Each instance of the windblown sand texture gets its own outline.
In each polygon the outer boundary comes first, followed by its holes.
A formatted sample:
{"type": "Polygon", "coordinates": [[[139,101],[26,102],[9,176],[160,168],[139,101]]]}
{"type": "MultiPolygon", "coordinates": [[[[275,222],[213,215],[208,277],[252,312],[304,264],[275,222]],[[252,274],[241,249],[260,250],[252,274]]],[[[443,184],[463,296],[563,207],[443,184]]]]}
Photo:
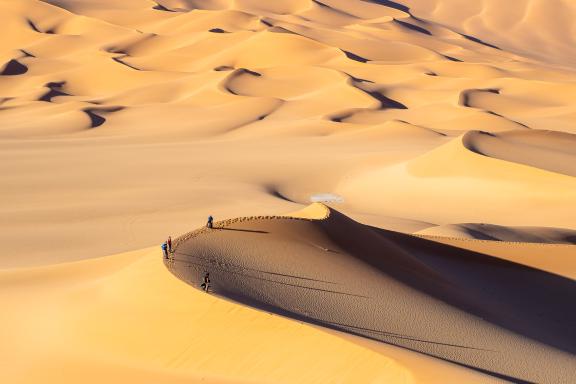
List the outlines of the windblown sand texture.
{"type": "Polygon", "coordinates": [[[197,286],[207,270],[211,273],[212,292],[242,303],[297,319],[400,346],[479,370],[515,382],[569,382],[576,376],[575,341],[576,312],[570,304],[576,300],[576,283],[571,279],[524,265],[411,236],[362,225],[325,206],[312,207],[308,209],[320,211],[316,220],[287,217],[257,217],[219,223],[214,228],[192,233],[178,240],[174,256],[166,265],[181,279],[197,286]]]}
{"type": "Polygon", "coordinates": [[[565,0],[135,0],[0,0],[0,240],[6,247],[0,262],[0,383],[124,381],[142,383],[203,381],[218,383],[429,383],[522,381],[544,383],[570,383],[576,380],[575,363],[576,191],[576,2],[565,0]],[[158,246],[169,235],[186,234],[179,241],[175,261],[163,266],[158,246]],[[228,229],[189,231],[203,225],[209,213],[219,219],[244,218],[219,223],[228,229]],[[195,289],[207,267],[214,275],[213,296],[195,289]],[[314,204],[304,214],[279,216],[325,198],[334,208],[314,204]]]}

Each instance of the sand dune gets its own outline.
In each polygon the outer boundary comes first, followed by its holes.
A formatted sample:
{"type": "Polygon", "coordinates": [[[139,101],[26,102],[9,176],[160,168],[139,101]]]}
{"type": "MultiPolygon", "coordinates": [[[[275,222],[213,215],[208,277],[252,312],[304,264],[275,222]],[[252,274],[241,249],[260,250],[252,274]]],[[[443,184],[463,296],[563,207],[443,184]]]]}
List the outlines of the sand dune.
{"type": "Polygon", "coordinates": [[[423,0],[407,0],[401,2],[410,8],[415,15],[444,24],[464,33],[483,39],[503,49],[507,49],[532,58],[567,65],[574,65],[574,36],[565,20],[571,19],[576,11],[574,3],[564,1],[546,2],[530,0],[519,0],[510,8],[503,11],[500,2],[496,0],[485,0],[472,4],[468,4],[463,0],[451,0],[439,2],[431,2],[423,0]],[[539,46],[545,42],[545,47],[539,46]]]}
{"type": "Polygon", "coordinates": [[[304,218],[264,217],[232,220],[216,224],[216,229],[190,233],[178,240],[173,261],[167,265],[177,276],[197,287],[205,271],[210,272],[215,294],[286,316],[400,346],[463,365],[494,376],[518,382],[567,382],[575,374],[572,339],[574,315],[568,307],[576,291],[572,280],[501,259],[404,235],[363,226],[333,210],[316,206],[299,216],[304,218]],[[308,219],[311,213],[320,217],[315,220],[308,219]]]}
{"type": "Polygon", "coordinates": [[[559,244],[563,243],[572,244],[576,244],[576,231],[563,229],[540,227],[504,227],[496,225],[486,224],[469,223],[465,224],[453,224],[429,228],[419,231],[418,234],[449,237],[452,238],[468,238],[486,240],[492,240],[525,243],[548,243],[559,244]]]}
{"type": "MultiPolygon", "coordinates": [[[[574,280],[576,276],[576,267],[573,261],[574,245],[555,243],[546,243],[552,239],[562,239],[562,230],[554,229],[539,229],[536,235],[539,236],[538,242],[531,243],[514,241],[501,241],[474,239],[465,238],[466,234],[461,237],[447,237],[445,232],[435,236],[433,228],[426,234],[416,234],[416,236],[468,250],[485,254],[531,267],[574,280]],[[542,255],[553,255],[553,257],[547,257],[542,255]]],[[[505,228],[508,234],[517,228],[505,228]]],[[[527,231],[520,231],[520,235],[525,236],[527,231]]],[[[517,231],[514,240],[519,240],[517,231]]],[[[438,232],[442,232],[444,227],[440,227],[438,232]]],[[[501,227],[499,233],[504,232],[501,227]]],[[[426,232],[422,229],[420,233],[426,232]]]]}
{"type": "Polygon", "coordinates": [[[33,383],[42,382],[74,383],[78,382],[97,383],[107,380],[146,383],[176,383],[195,382],[218,383],[260,383],[329,382],[336,376],[341,383],[374,382],[420,383],[442,383],[447,381],[490,382],[485,376],[424,356],[418,356],[392,346],[364,344],[299,323],[230,303],[193,289],[173,277],[163,265],[161,257],[156,250],[147,249],[92,260],[54,266],[0,272],[0,303],[13,309],[0,319],[2,342],[0,353],[3,362],[2,377],[5,382],[33,383]]]}
{"type": "MultiPolygon", "coordinates": [[[[447,217],[450,223],[459,223],[464,216],[474,221],[509,226],[543,226],[574,229],[572,203],[576,199],[574,179],[570,176],[522,164],[540,162],[541,166],[546,162],[546,155],[536,156],[519,146],[517,152],[503,151],[496,153],[509,161],[483,155],[468,149],[470,138],[491,135],[470,132],[412,160],[395,165],[364,169],[351,173],[348,179],[340,183],[338,190],[341,195],[351,198],[358,209],[368,209],[370,205],[380,207],[380,212],[393,216],[402,211],[414,210],[415,214],[412,218],[441,224],[447,217]],[[427,190],[425,202],[418,199],[419,190],[427,190]],[[438,182],[452,186],[448,189],[437,189],[438,182]],[[449,211],[439,202],[449,198],[449,211]],[[472,200],[483,209],[471,208],[468,204],[472,200]],[[521,209],[522,215],[516,215],[517,209],[521,209]]],[[[488,147],[498,151],[498,145],[488,147]]],[[[564,169],[570,166],[557,164],[564,169]]]]}
{"type": "MultiPolygon", "coordinates": [[[[536,382],[558,382],[569,377],[561,356],[572,359],[569,330],[551,325],[559,301],[542,304],[553,317],[539,317],[516,296],[515,281],[537,302],[556,288],[564,298],[571,297],[551,275],[574,279],[573,232],[576,228],[575,108],[576,83],[573,23],[576,7],[567,0],[468,1],[455,0],[0,0],[0,159],[0,241],[9,248],[0,258],[0,297],[10,310],[0,330],[10,330],[0,354],[22,382],[63,381],[59,372],[66,367],[71,381],[101,381],[116,377],[126,381],[303,382],[419,382],[486,382],[496,378],[450,363],[446,360],[536,382]],[[295,295],[301,289],[224,280],[219,288],[250,295],[249,305],[258,294],[280,312],[289,310],[323,325],[334,322],[409,336],[410,340],[383,333],[371,334],[344,327],[330,333],[195,292],[166,272],[155,254],[139,251],[205,222],[207,216],[242,217],[297,210],[314,201],[327,201],[349,218],[388,230],[417,235],[413,238],[363,227],[337,214],[325,221],[259,220],[232,224],[271,233],[220,232],[185,243],[224,259],[233,258],[267,271],[291,266],[273,256],[296,250],[333,266],[323,248],[308,249],[309,242],[340,250],[336,257],[367,281],[362,287],[342,268],[334,275],[350,293],[369,296],[384,285],[399,296],[378,295],[382,308],[392,302],[395,312],[345,319],[334,296],[331,320],[314,311],[331,294],[295,295]],[[227,338],[218,333],[236,321],[232,339],[239,341],[226,357],[216,353],[227,338]],[[444,345],[440,343],[501,350],[513,358],[508,365],[484,351],[444,345]],[[376,248],[396,257],[388,276],[383,265],[364,262],[378,259],[376,248]],[[278,233],[283,249],[270,242],[252,252],[251,242],[278,233]],[[223,249],[219,238],[248,244],[243,249],[223,249]],[[156,281],[163,297],[155,299],[147,281],[156,281]],[[500,284],[495,291],[480,290],[483,280],[500,284]],[[509,266],[509,271],[492,276],[488,269],[509,266]],[[416,317],[397,297],[423,312],[416,317]],[[515,349],[529,348],[523,363],[515,349]],[[538,359],[550,361],[550,367],[538,370],[538,359]],[[375,249],[356,248],[360,238],[375,249]],[[179,317],[172,331],[161,326],[179,317]],[[490,292],[497,292],[500,302],[489,301],[490,292]],[[531,288],[519,275],[536,280],[531,288]],[[445,324],[460,326],[452,334],[445,324]],[[415,269],[413,277],[399,266],[415,269]],[[379,324],[361,323],[373,317],[379,324]],[[277,344],[270,335],[282,334],[277,344]],[[456,285],[462,294],[447,290],[456,285]]],[[[296,257],[299,278],[310,272],[326,274],[296,257]]],[[[342,295],[358,306],[364,298],[342,295]]]]}
{"type": "Polygon", "coordinates": [[[533,131],[523,132],[513,131],[500,134],[488,134],[480,132],[470,132],[463,138],[464,144],[468,149],[480,154],[512,162],[524,164],[534,167],[572,176],[576,176],[576,136],[559,132],[547,131],[533,131]]]}

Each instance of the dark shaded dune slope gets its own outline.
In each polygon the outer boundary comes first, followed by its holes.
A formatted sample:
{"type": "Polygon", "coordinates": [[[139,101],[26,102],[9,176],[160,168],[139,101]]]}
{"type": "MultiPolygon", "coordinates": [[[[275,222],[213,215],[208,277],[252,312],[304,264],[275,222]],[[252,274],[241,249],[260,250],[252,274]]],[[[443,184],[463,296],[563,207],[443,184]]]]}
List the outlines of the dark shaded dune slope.
{"type": "Polygon", "coordinates": [[[407,235],[378,229],[360,224],[331,209],[326,218],[317,220],[285,217],[244,218],[218,223],[216,229],[193,232],[177,240],[174,259],[166,264],[176,276],[198,288],[205,272],[210,272],[214,294],[282,315],[396,345],[476,369],[513,382],[566,383],[576,376],[576,311],[573,306],[576,299],[576,284],[573,280],[493,257],[407,235]]]}

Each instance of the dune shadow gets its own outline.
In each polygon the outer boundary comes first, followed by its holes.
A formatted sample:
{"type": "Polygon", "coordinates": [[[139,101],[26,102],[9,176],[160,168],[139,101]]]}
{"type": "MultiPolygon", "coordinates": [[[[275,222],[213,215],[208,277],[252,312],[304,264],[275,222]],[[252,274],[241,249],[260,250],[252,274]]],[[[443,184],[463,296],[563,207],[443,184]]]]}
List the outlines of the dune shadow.
{"type": "Polygon", "coordinates": [[[158,3],[156,3],[156,5],[152,7],[152,9],[160,11],[168,12],[172,12],[173,13],[177,11],[168,8],[158,3]]]}
{"type": "Polygon", "coordinates": [[[98,108],[86,108],[82,110],[90,119],[91,125],[90,123],[90,128],[94,128],[99,127],[106,123],[106,119],[103,115],[119,111],[124,109],[124,107],[102,107],[98,108]]]}
{"type": "Polygon", "coordinates": [[[343,113],[330,117],[330,121],[337,123],[342,123],[346,122],[346,120],[352,117],[356,111],[348,111],[343,113]]]}
{"type": "Polygon", "coordinates": [[[379,91],[369,91],[363,90],[373,98],[379,101],[381,110],[390,109],[402,109],[404,110],[409,108],[407,106],[395,100],[391,99],[387,97],[379,91]]]}
{"type": "Polygon", "coordinates": [[[443,57],[447,60],[453,62],[462,63],[463,61],[463,60],[450,56],[446,55],[442,55],[442,57],[443,57]]]}
{"type": "MultiPolygon", "coordinates": [[[[179,255],[186,257],[178,259],[175,257],[169,261],[184,267],[187,264],[203,267],[207,270],[217,270],[228,274],[239,275],[245,277],[273,283],[302,288],[353,296],[362,297],[366,297],[361,295],[355,295],[351,293],[328,290],[320,289],[316,287],[305,286],[293,284],[252,275],[246,272],[253,272],[261,274],[281,277],[285,277],[298,280],[331,284],[338,284],[333,282],[312,278],[276,272],[272,272],[231,263],[222,263],[217,260],[180,252],[176,252],[174,256],[179,255]],[[195,259],[200,261],[192,261],[195,259]]],[[[183,279],[189,282],[194,285],[190,279],[183,279]]]]}
{"type": "MultiPolygon", "coordinates": [[[[436,271],[458,288],[458,295],[454,295],[454,288],[447,289],[432,281],[426,281],[416,276],[401,272],[396,274],[404,282],[443,301],[506,329],[576,355],[576,309],[573,304],[576,300],[576,281],[541,270],[488,255],[401,233],[370,227],[374,231],[399,245],[424,265],[436,271]]],[[[389,264],[385,265],[373,257],[365,260],[382,269],[389,270],[389,264]]]]}
{"type": "Polygon", "coordinates": [[[28,67],[15,59],[11,59],[5,66],[1,73],[0,71],[0,76],[15,76],[24,74],[28,72],[28,67]]]}
{"type": "Polygon", "coordinates": [[[26,21],[29,27],[33,30],[38,33],[49,34],[51,35],[56,33],[55,29],[53,28],[51,28],[46,30],[42,30],[39,28],[38,27],[36,23],[30,19],[26,19],[26,21]]]}
{"type": "Polygon", "coordinates": [[[379,335],[383,337],[388,337],[412,341],[423,343],[433,344],[441,346],[445,346],[459,348],[475,350],[488,351],[494,352],[493,351],[481,348],[478,348],[470,346],[456,344],[446,343],[438,341],[428,340],[413,337],[409,335],[390,332],[382,330],[356,326],[348,324],[331,321],[323,323],[331,325],[337,328],[342,327],[348,330],[354,330],[359,331],[366,332],[379,335]]]}
{"type": "Polygon", "coordinates": [[[38,33],[43,33],[43,32],[39,30],[39,29],[36,25],[31,19],[27,19],[27,23],[30,28],[34,31],[38,33]]]}
{"type": "Polygon", "coordinates": [[[408,22],[397,19],[394,19],[394,22],[406,28],[416,32],[430,36],[432,35],[432,33],[426,29],[408,22]]]}
{"type": "Polygon", "coordinates": [[[129,64],[122,60],[123,58],[127,56],[128,55],[124,55],[121,57],[115,57],[111,59],[118,63],[131,69],[139,71],[142,71],[142,69],[129,64]]]}
{"type": "Polygon", "coordinates": [[[342,51],[349,59],[362,63],[367,63],[369,60],[363,57],[349,51],[343,50],[342,51]]]}
{"type": "Polygon", "coordinates": [[[480,39],[470,35],[462,34],[462,36],[466,39],[485,46],[498,50],[501,50],[501,48],[497,46],[486,42],[480,39]]]}
{"type": "Polygon", "coordinates": [[[279,199],[290,202],[294,203],[297,202],[284,195],[276,186],[270,185],[265,186],[265,191],[272,196],[279,199]]]}
{"type": "Polygon", "coordinates": [[[63,91],[63,86],[64,88],[65,82],[63,81],[61,82],[53,82],[47,83],[45,86],[50,90],[42,96],[37,100],[47,102],[52,102],[53,97],[64,96],[69,96],[71,95],[63,91]]]}
{"type": "MultiPolygon", "coordinates": [[[[418,237],[360,224],[333,210],[326,219],[312,222],[286,219],[280,223],[262,219],[238,222],[236,229],[242,229],[237,236],[218,236],[219,231],[207,232],[214,235],[179,244],[172,260],[167,260],[166,265],[177,277],[197,288],[208,271],[212,280],[211,290],[215,295],[259,309],[301,321],[415,351],[499,378],[518,383],[532,382],[541,376],[537,367],[526,370],[525,361],[536,364],[539,358],[537,354],[526,355],[522,348],[532,348],[547,354],[550,363],[568,368],[570,356],[576,354],[576,310],[572,307],[576,299],[576,282],[567,278],[484,254],[418,237]],[[252,236],[254,230],[268,230],[271,236],[261,237],[252,236]],[[328,253],[328,247],[337,251],[328,253]]],[[[567,377],[570,373],[554,372],[544,375],[551,378],[567,377]]]]}
{"type": "Polygon", "coordinates": [[[500,89],[496,88],[489,88],[485,89],[466,89],[461,91],[459,97],[459,105],[466,107],[475,108],[477,108],[471,104],[470,100],[472,96],[473,95],[479,93],[489,93],[499,95],[500,93],[500,89]]]}
{"type": "Polygon", "coordinates": [[[389,0],[362,0],[362,1],[370,3],[372,3],[385,6],[389,8],[392,8],[403,12],[410,13],[410,9],[408,6],[389,0]]]}

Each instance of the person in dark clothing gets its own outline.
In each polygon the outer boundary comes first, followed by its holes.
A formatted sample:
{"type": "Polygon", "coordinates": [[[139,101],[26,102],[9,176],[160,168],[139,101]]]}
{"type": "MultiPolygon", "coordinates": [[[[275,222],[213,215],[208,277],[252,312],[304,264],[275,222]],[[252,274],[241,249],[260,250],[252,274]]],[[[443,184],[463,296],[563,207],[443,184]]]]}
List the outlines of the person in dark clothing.
{"type": "Polygon", "coordinates": [[[163,253],[164,258],[167,259],[168,259],[168,246],[166,242],[164,242],[161,246],[163,253]]]}
{"type": "Polygon", "coordinates": [[[208,218],[207,224],[207,228],[213,228],[213,217],[210,215],[208,218]]]}
{"type": "Polygon", "coordinates": [[[167,240],[168,252],[172,253],[172,240],[170,235],[167,240]]]}
{"type": "Polygon", "coordinates": [[[207,272],[204,277],[204,281],[201,285],[201,288],[206,292],[208,292],[210,282],[209,273],[207,272]]]}

